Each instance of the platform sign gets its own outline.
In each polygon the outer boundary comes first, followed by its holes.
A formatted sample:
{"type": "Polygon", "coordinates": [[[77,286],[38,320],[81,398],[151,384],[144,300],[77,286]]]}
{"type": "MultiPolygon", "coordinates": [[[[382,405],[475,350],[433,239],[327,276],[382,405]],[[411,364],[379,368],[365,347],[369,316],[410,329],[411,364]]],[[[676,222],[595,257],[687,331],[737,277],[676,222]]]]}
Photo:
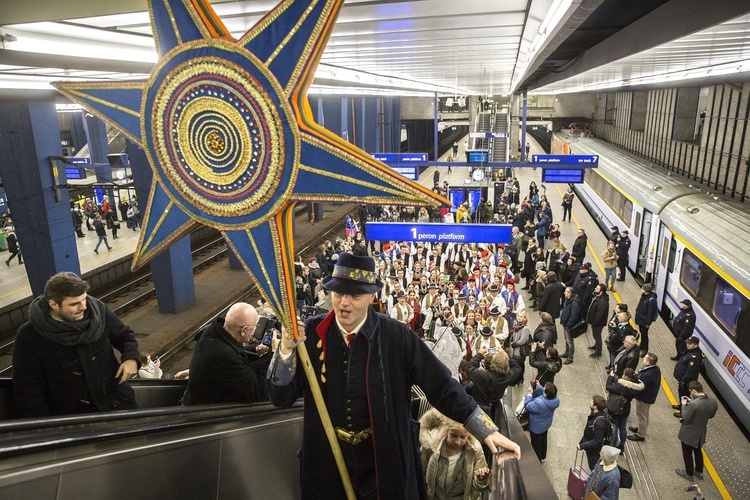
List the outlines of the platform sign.
{"type": "Polygon", "coordinates": [[[366,222],[366,232],[368,240],[393,241],[416,241],[450,243],[496,243],[509,244],[512,239],[512,224],[479,224],[407,223],[366,222]]]}
{"type": "Polygon", "coordinates": [[[419,176],[418,165],[415,163],[422,163],[427,162],[429,158],[427,153],[381,153],[372,155],[373,157],[387,164],[393,170],[408,179],[414,181],[418,181],[419,176]]]}
{"type": "Polygon", "coordinates": [[[505,138],[509,137],[509,132],[470,132],[469,135],[470,138],[505,138]]]}
{"type": "Polygon", "coordinates": [[[489,150],[482,150],[476,149],[478,150],[466,150],[467,163],[485,163],[489,162],[489,150]]]}
{"type": "Polygon", "coordinates": [[[449,195],[448,197],[451,202],[451,206],[450,211],[454,213],[456,212],[459,205],[463,203],[465,199],[464,196],[464,189],[449,189],[449,195]]]}
{"type": "Polygon", "coordinates": [[[86,168],[91,168],[91,159],[84,157],[79,158],[69,157],[65,159],[65,172],[67,180],[85,180],[87,177],[86,168]]]}
{"type": "Polygon", "coordinates": [[[598,155],[532,155],[532,163],[565,165],[579,165],[577,166],[585,165],[590,168],[596,168],[598,165],[598,155]]]}
{"type": "Polygon", "coordinates": [[[581,169],[568,169],[546,168],[546,167],[542,169],[542,183],[557,183],[576,184],[580,184],[584,182],[584,176],[585,170],[581,169]]]}

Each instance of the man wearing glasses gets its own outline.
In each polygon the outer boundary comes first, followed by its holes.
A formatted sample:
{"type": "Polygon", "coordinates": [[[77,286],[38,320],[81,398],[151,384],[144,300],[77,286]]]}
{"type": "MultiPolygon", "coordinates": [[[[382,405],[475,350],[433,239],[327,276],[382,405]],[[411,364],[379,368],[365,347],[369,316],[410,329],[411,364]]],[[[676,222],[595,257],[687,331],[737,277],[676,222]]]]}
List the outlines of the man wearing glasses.
{"type": "Polygon", "coordinates": [[[265,354],[269,349],[259,345],[256,351],[261,357],[254,356],[245,351],[244,347],[252,338],[259,319],[256,309],[247,303],[236,303],[229,309],[225,318],[217,317],[201,332],[190,364],[189,379],[184,401],[185,405],[225,403],[249,403],[267,400],[265,375],[271,356],[265,354]]]}

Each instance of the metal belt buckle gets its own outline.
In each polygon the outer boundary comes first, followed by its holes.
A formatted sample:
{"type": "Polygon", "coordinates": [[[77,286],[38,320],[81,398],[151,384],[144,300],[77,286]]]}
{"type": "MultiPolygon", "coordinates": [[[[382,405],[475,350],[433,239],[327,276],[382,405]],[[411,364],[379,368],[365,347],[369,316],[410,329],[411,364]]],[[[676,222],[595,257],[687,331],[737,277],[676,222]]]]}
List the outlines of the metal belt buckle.
{"type": "Polygon", "coordinates": [[[357,432],[351,432],[346,430],[339,427],[336,427],[335,429],[338,439],[351,445],[356,445],[363,441],[369,437],[371,433],[371,426],[361,431],[357,432]]]}

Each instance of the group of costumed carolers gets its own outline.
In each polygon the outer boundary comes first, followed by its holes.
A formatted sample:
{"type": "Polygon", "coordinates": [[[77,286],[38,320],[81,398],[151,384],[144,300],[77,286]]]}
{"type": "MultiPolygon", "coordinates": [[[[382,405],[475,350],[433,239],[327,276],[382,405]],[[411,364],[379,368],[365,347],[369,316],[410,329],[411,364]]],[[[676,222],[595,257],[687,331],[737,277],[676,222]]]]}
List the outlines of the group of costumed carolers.
{"type": "Polygon", "coordinates": [[[458,340],[463,355],[468,361],[477,350],[491,350],[495,348],[507,348],[508,340],[516,328],[524,326],[516,324],[516,314],[525,309],[523,297],[517,290],[512,270],[513,264],[503,245],[488,245],[481,247],[464,244],[449,244],[446,248],[439,244],[419,243],[415,244],[403,242],[396,244],[392,243],[383,244],[383,251],[373,253],[377,263],[377,274],[385,283],[372,305],[377,310],[403,323],[425,340],[433,340],[448,327],[458,340]]]}

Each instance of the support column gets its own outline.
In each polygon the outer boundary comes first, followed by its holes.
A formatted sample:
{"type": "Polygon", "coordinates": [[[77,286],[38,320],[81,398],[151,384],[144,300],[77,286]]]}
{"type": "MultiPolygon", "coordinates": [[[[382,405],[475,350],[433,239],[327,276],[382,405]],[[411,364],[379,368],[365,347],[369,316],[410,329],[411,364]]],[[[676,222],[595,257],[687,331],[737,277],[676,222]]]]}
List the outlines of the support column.
{"type": "MultiPolygon", "coordinates": [[[[109,152],[109,148],[106,123],[99,119],[84,112],[84,130],[85,128],[89,149],[89,155],[96,174],[96,183],[106,183],[112,181],[112,170],[107,156],[109,152]]],[[[102,188],[103,196],[107,196],[110,202],[114,207],[114,192],[112,188],[102,188]]]]}
{"type": "Polygon", "coordinates": [[[526,156],[526,132],[527,110],[527,91],[528,90],[524,89],[522,94],[523,104],[522,118],[521,139],[521,152],[519,161],[528,161],[528,158],[526,156]]]}
{"type": "MultiPolygon", "coordinates": [[[[151,261],[150,266],[154,280],[155,291],[160,312],[167,313],[178,313],[195,300],[195,287],[192,266],[192,259],[189,236],[185,236],[151,261]]],[[[126,150],[129,156],[140,212],[144,213],[150,209],[147,204],[153,176],[153,172],[142,148],[128,140],[126,150]]]]}
{"type": "Polygon", "coordinates": [[[60,134],[54,100],[5,100],[0,102],[0,171],[20,246],[23,252],[29,281],[33,296],[41,295],[49,277],[59,272],[68,271],[81,274],[67,189],[62,189],[60,200],[55,201],[54,182],[49,156],[61,156],[60,134]]]}

